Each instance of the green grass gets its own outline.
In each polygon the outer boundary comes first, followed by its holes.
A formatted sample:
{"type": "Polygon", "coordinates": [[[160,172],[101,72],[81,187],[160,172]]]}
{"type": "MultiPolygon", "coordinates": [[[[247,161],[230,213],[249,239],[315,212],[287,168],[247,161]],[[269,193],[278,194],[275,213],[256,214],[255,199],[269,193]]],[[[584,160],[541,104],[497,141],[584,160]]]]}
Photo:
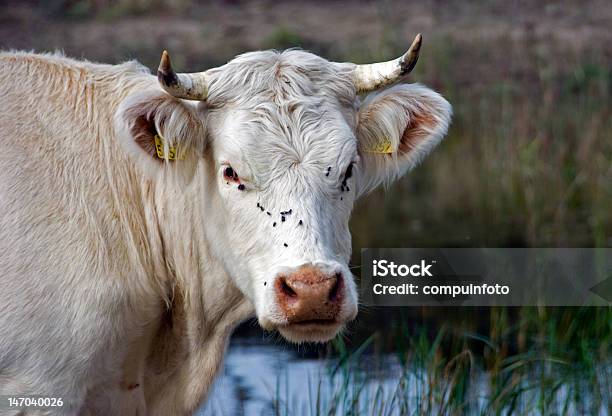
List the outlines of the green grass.
{"type": "Polygon", "coordinates": [[[295,399],[287,396],[288,384],[277,384],[274,408],[276,415],[452,415],[459,414],[482,415],[540,415],[605,414],[612,404],[612,363],[610,359],[612,310],[604,308],[520,309],[495,308],[490,310],[487,335],[445,325],[433,334],[427,327],[412,328],[408,321],[398,321],[391,337],[400,372],[386,389],[376,387],[375,376],[384,364],[376,344],[382,334],[375,334],[351,351],[340,337],[333,342],[334,354],[330,356],[326,373],[312,376],[309,382],[307,409],[297,409],[295,399]]]}

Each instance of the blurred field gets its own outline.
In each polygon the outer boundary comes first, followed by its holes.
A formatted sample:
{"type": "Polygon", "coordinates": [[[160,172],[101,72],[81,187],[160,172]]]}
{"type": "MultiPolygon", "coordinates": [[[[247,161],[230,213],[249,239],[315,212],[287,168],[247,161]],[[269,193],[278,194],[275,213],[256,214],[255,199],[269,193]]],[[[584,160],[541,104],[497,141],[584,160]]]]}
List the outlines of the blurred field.
{"type": "MultiPolygon", "coordinates": [[[[612,245],[612,3],[608,1],[398,1],[300,1],[274,2],[167,0],[4,1],[0,22],[0,49],[64,50],[67,55],[111,63],[134,59],[156,69],[161,51],[168,48],[178,69],[196,71],[222,64],[239,53],[257,49],[302,47],[332,60],[362,63],[393,58],[404,52],[417,31],[424,34],[424,47],[412,78],[437,90],[453,104],[455,113],[448,138],[420,167],[386,191],[379,189],[358,203],[351,223],[356,265],[361,247],[487,246],[600,247],[612,245]]],[[[346,387],[330,402],[377,406],[382,415],[386,406],[405,406],[405,414],[436,413],[443,408],[453,415],[471,410],[484,414],[509,414],[533,404],[534,414],[570,413],[563,405],[587,415],[610,406],[612,321],[610,308],[441,309],[383,309],[362,310],[357,324],[330,349],[343,363],[358,359],[360,351],[395,351],[408,372],[416,368],[426,373],[427,384],[416,394],[422,401],[407,400],[406,383],[398,378],[397,398],[367,398],[346,387]],[[482,394],[474,380],[475,368],[486,371],[489,384],[484,409],[474,397],[482,394]],[[580,402],[586,390],[593,395],[588,403],[580,402]]],[[[348,387],[357,383],[349,367],[341,366],[348,387]]]]}

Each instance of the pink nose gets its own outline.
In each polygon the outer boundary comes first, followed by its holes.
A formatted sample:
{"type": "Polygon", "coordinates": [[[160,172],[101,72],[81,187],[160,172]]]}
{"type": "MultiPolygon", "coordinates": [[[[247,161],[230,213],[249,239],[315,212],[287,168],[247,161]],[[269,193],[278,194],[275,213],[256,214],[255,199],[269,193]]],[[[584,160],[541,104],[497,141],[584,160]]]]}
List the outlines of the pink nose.
{"type": "Polygon", "coordinates": [[[295,272],[287,275],[279,275],[275,283],[275,289],[277,301],[280,308],[285,315],[289,323],[303,323],[309,321],[333,321],[339,313],[343,294],[343,281],[341,273],[327,274],[314,267],[308,266],[301,268],[295,272]]]}

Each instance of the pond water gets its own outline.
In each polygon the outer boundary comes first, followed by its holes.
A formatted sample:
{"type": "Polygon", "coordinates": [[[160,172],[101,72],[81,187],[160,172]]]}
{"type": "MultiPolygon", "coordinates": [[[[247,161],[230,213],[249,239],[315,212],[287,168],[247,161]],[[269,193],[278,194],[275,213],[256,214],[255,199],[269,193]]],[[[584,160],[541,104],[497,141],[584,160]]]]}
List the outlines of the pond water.
{"type": "MultiPolygon", "coordinates": [[[[225,360],[224,368],[217,379],[207,402],[198,412],[197,416],[222,415],[260,415],[293,414],[301,415],[318,414],[315,408],[318,397],[323,409],[327,409],[330,401],[343,385],[347,378],[342,376],[342,370],[338,365],[338,360],[306,358],[288,345],[271,343],[264,344],[237,339],[232,342],[225,360]]],[[[375,394],[391,395],[395,389],[402,370],[398,360],[391,356],[387,356],[382,359],[373,360],[363,356],[361,362],[352,366],[351,377],[356,377],[362,380],[362,395],[375,394]]],[[[343,407],[339,405],[338,414],[344,414],[343,407]]]]}

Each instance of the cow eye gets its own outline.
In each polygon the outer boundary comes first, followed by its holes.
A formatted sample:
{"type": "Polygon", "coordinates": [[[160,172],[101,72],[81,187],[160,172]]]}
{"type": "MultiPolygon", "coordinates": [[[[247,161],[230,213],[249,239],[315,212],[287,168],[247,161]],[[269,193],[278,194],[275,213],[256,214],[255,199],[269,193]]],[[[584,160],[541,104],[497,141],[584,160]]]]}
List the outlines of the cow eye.
{"type": "Polygon", "coordinates": [[[237,174],[231,166],[226,166],[223,171],[223,175],[225,180],[228,181],[232,181],[236,182],[239,178],[237,174]]]}

